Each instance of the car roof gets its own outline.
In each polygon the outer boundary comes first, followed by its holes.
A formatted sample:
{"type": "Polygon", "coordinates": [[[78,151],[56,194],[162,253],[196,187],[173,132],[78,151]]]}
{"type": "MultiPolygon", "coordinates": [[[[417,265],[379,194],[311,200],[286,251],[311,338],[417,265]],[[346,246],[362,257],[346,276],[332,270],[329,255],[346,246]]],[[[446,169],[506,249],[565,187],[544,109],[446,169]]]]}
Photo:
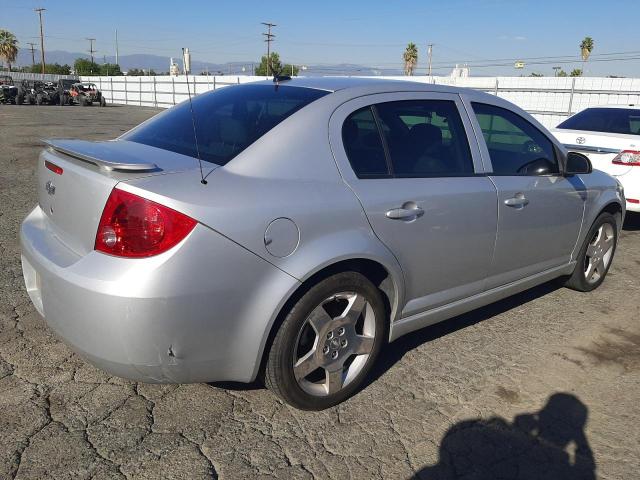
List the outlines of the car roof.
{"type": "Polygon", "coordinates": [[[640,105],[632,104],[606,104],[604,105],[598,105],[590,106],[584,109],[585,110],[597,108],[601,108],[622,109],[640,109],[640,105]]]}
{"type": "MultiPolygon", "coordinates": [[[[281,80],[278,84],[282,85],[316,89],[332,92],[351,89],[363,89],[370,90],[371,93],[388,91],[390,86],[393,86],[393,90],[402,91],[432,91],[447,93],[458,93],[469,90],[464,88],[440,85],[424,82],[418,82],[406,80],[383,79],[374,77],[294,77],[290,79],[281,80]]],[[[253,84],[273,84],[273,80],[264,80],[253,84]]]]}

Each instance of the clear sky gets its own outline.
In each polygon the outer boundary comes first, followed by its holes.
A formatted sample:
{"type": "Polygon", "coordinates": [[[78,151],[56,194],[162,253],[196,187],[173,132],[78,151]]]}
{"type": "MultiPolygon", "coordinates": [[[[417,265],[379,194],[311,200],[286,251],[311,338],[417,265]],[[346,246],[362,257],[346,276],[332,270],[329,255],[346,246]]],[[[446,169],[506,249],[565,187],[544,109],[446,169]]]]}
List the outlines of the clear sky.
{"type": "Polygon", "coordinates": [[[378,67],[401,67],[403,50],[408,41],[416,43],[419,49],[418,73],[424,73],[427,63],[427,43],[433,43],[433,61],[435,74],[448,74],[454,63],[471,62],[473,76],[540,72],[552,76],[552,66],[557,65],[568,71],[580,67],[578,44],[586,34],[594,38],[596,47],[586,71],[590,76],[611,74],[640,77],[640,0],[537,0],[486,0],[404,1],[328,0],[311,2],[283,0],[264,1],[136,0],[0,0],[0,27],[14,32],[25,49],[27,42],[38,42],[38,21],[32,7],[47,7],[44,17],[47,50],[87,51],[89,44],[85,37],[96,37],[97,56],[113,55],[115,51],[114,32],[118,28],[120,54],[142,53],[180,57],[180,47],[189,47],[193,58],[217,63],[257,61],[266,48],[261,35],[264,30],[263,21],[276,22],[274,47],[285,61],[300,64],[329,64],[350,63],[378,67]],[[528,67],[522,72],[511,67],[515,59],[524,59],[528,67]],[[561,57],[567,58],[533,60],[534,57],[561,57]],[[536,65],[536,61],[551,63],[536,65]]]}

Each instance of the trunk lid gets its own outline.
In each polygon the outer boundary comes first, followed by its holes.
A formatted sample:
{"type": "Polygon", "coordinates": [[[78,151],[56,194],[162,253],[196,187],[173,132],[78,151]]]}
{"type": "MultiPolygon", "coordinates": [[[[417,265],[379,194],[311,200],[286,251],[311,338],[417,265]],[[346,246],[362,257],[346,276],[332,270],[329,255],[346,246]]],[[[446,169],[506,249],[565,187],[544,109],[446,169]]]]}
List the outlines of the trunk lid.
{"type": "MultiPolygon", "coordinates": [[[[40,155],[37,171],[38,179],[38,203],[48,219],[48,226],[51,233],[70,249],[80,255],[84,255],[93,250],[98,223],[109,195],[115,185],[122,181],[153,175],[162,175],[191,172],[199,168],[197,159],[142,144],[121,140],[98,142],[91,142],[79,140],[49,140],[45,142],[48,146],[40,155]],[[59,174],[47,167],[47,162],[61,168],[63,173],[59,174]]],[[[205,175],[211,172],[216,166],[210,163],[204,163],[205,175]]]]}
{"type": "Polygon", "coordinates": [[[605,172],[613,176],[623,176],[631,171],[632,166],[619,165],[613,164],[612,161],[622,150],[640,150],[640,137],[633,135],[614,134],[612,133],[559,129],[555,129],[551,133],[570,151],[578,152],[588,156],[594,168],[605,172]]]}

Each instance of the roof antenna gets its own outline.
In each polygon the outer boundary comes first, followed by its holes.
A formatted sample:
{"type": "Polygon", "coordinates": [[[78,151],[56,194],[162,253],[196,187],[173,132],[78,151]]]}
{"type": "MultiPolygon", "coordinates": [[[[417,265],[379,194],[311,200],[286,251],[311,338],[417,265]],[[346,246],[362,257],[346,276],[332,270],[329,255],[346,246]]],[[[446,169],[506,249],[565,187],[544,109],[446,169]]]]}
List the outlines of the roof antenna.
{"type": "MultiPolygon", "coordinates": [[[[188,92],[189,102],[192,124],[197,155],[201,177],[201,183],[206,186],[207,182],[204,176],[202,166],[202,161],[199,148],[197,136],[197,132],[194,111],[193,112],[192,100],[191,96],[188,76],[188,72],[185,72],[187,77],[187,88],[188,92]]],[[[185,49],[183,46],[182,50],[183,56],[183,63],[185,66],[187,65],[186,60],[185,49]]]]}

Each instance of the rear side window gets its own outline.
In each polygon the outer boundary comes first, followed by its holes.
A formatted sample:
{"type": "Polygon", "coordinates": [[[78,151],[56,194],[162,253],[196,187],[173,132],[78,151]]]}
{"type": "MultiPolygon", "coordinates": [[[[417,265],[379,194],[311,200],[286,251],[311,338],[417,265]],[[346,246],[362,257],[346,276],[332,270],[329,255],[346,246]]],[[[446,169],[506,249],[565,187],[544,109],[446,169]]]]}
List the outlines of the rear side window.
{"type": "Polygon", "coordinates": [[[383,146],[371,106],[354,111],[345,121],[342,130],[342,138],[347,156],[356,175],[360,178],[372,178],[385,176],[389,174],[383,146]]]}
{"type": "Polygon", "coordinates": [[[343,141],[347,155],[354,171],[359,178],[377,178],[386,176],[399,177],[437,177],[470,175],[474,173],[472,158],[464,127],[455,103],[451,101],[435,100],[413,100],[407,101],[387,102],[363,108],[352,113],[344,122],[342,132],[343,141]]]}
{"type": "Polygon", "coordinates": [[[478,103],[471,103],[482,131],[489,152],[494,174],[499,175],[546,175],[560,173],[552,142],[541,132],[524,118],[509,110],[491,105],[478,103]]]}
{"type": "Polygon", "coordinates": [[[389,153],[393,174],[397,177],[437,177],[470,175],[474,173],[472,157],[464,127],[456,105],[453,101],[439,100],[412,100],[382,103],[375,106],[389,153]]]}
{"type": "Polygon", "coordinates": [[[574,115],[558,125],[559,129],[581,130],[587,131],[613,133],[631,135],[640,135],[640,110],[634,109],[610,108],[588,108],[574,115]]]}
{"type": "MultiPolygon", "coordinates": [[[[329,92],[314,89],[286,86],[258,85],[244,85],[224,88],[217,91],[193,97],[192,101],[200,156],[203,160],[220,165],[224,165],[274,127],[300,109],[329,92]]],[[[166,111],[121,137],[125,140],[144,144],[197,158],[197,153],[189,101],[185,102],[166,111]]]]}

